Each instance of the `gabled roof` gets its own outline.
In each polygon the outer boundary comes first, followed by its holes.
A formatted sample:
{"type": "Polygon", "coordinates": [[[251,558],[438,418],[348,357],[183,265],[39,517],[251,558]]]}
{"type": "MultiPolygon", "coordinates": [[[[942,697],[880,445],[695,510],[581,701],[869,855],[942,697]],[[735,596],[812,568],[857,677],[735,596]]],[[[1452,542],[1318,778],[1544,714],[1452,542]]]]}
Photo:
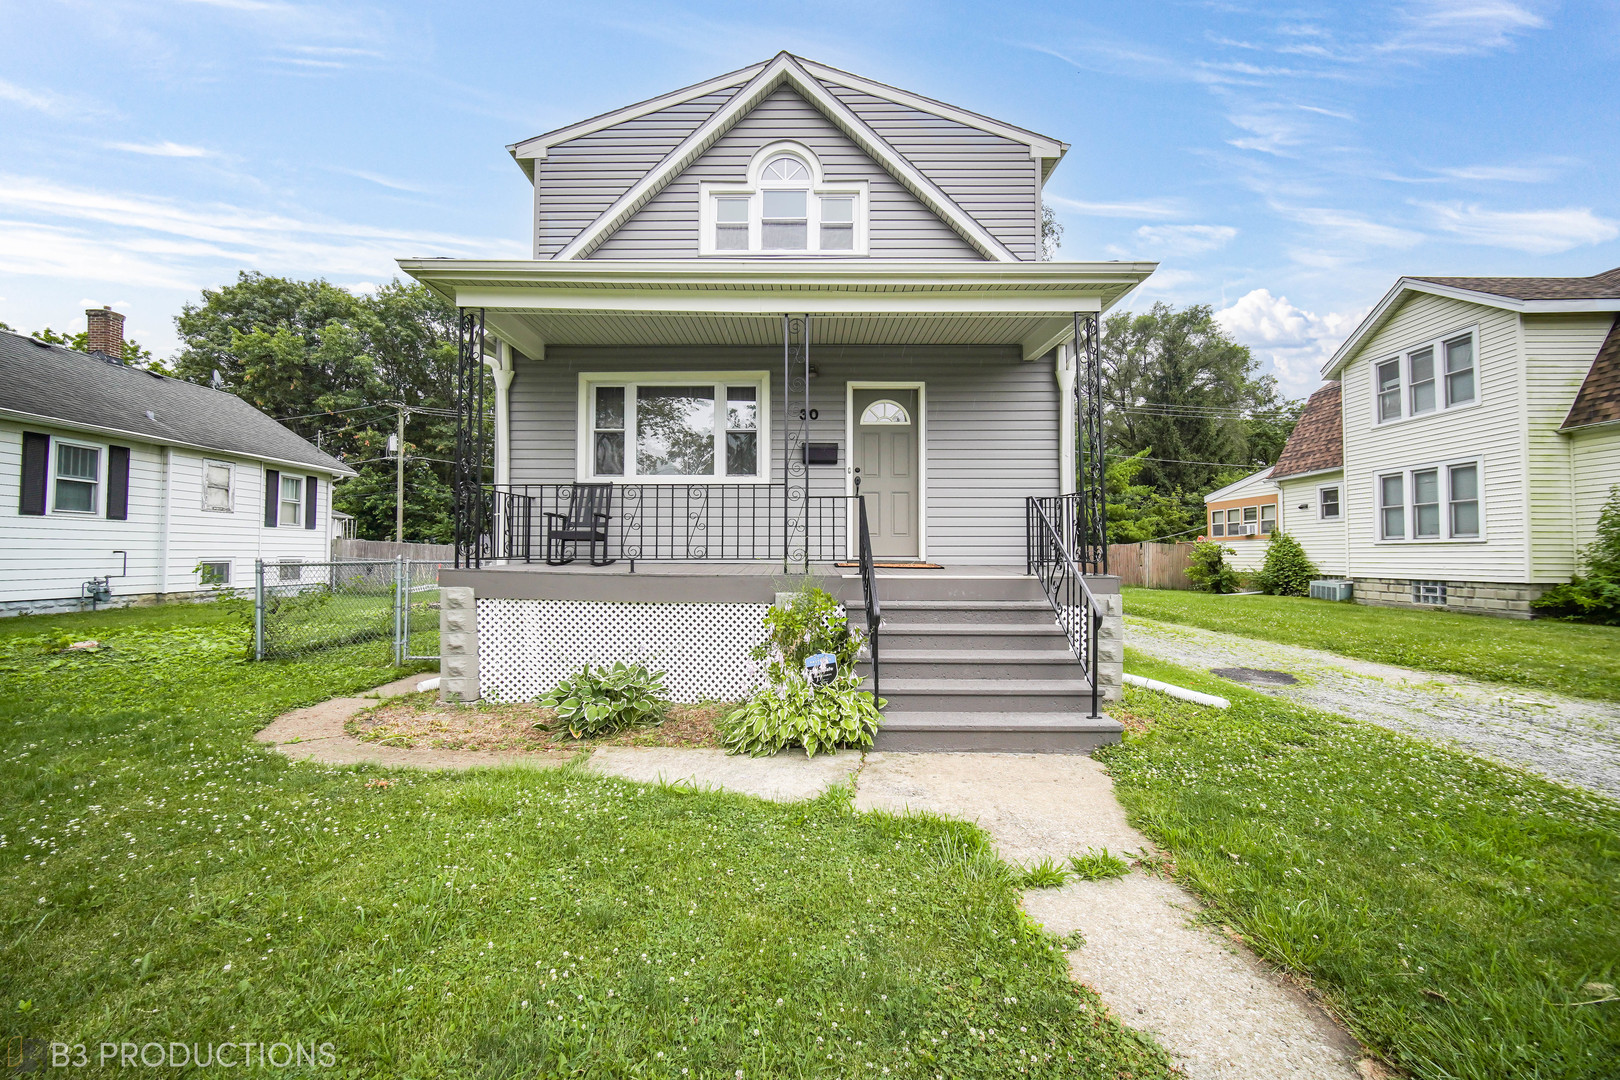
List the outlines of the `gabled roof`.
{"type": "MultiPolygon", "coordinates": [[[[510,147],[515,157],[539,157],[564,134],[571,139],[685,99],[680,95],[701,96],[731,85],[746,74],[746,82],[659,163],[554,256],[560,260],[585,258],[775,90],[785,85],[795,90],[927,207],[990,261],[1019,262],[1016,256],[827,87],[800,59],[784,51],[768,62],[659,98],[510,147]]],[[[1033,155],[1062,154],[1063,145],[1015,128],[1021,133],[1020,140],[1031,145],[1033,155]]],[[[992,121],[956,109],[952,119],[971,118],[978,128],[992,121]]],[[[913,94],[905,104],[920,103],[936,111],[944,106],[913,94]]],[[[875,92],[890,93],[883,85],[859,79],[875,92]]],[[[856,78],[834,69],[821,69],[840,78],[856,78]]]]}
{"type": "Polygon", "coordinates": [[[1605,272],[1582,278],[1502,278],[1402,277],[1365,318],[1322,368],[1323,378],[1335,378],[1346,363],[1353,359],[1363,343],[1390,319],[1405,297],[1413,293],[1426,293],[1521,313],[1620,311],[1620,267],[1605,272]]]}
{"type": "Polygon", "coordinates": [[[1244,492],[1253,487],[1265,493],[1271,493],[1265,489],[1275,490],[1275,485],[1270,483],[1274,467],[1268,466],[1204,496],[1206,504],[1243,497],[1244,492]]]}
{"type": "MultiPolygon", "coordinates": [[[[774,59],[790,56],[805,70],[824,83],[841,85],[1030,146],[1032,156],[1043,161],[1043,175],[1049,173],[1070,147],[1062,141],[974,112],[785,52],[774,59]]],[[[506,149],[521,163],[546,159],[548,148],[688,101],[747,83],[775,60],[766,60],[509,145],[506,149]]],[[[524,167],[532,178],[532,164],[524,167]]]]}
{"type": "Polygon", "coordinates": [[[1341,413],[1341,385],[1334,381],[1315,391],[1308,400],[1305,408],[1272,470],[1273,480],[1343,469],[1343,433],[1341,413]]]}
{"type": "Polygon", "coordinates": [[[1617,317],[1598,352],[1563,424],[1561,430],[1611,423],[1620,421],[1620,317],[1617,317]]]}
{"type": "Polygon", "coordinates": [[[354,470],[322,451],[235,395],[0,330],[0,385],[6,388],[0,400],[0,415],[143,441],[220,452],[342,476],[355,476],[354,470]]]}

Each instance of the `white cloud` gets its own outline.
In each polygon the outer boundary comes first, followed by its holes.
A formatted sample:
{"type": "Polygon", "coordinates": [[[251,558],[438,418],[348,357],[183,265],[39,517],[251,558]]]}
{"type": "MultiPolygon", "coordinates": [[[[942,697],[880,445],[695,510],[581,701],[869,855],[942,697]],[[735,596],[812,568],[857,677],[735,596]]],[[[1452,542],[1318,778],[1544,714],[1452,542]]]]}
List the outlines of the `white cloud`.
{"type": "Polygon", "coordinates": [[[1599,216],[1587,208],[1572,208],[1520,211],[1494,211],[1470,204],[1450,203],[1446,204],[1427,204],[1437,227],[1470,243],[1507,248],[1537,255],[1555,254],[1580,246],[1605,242],[1620,236],[1620,222],[1599,216]]]}
{"type": "Polygon", "coordinates": [[[0,101],[6,101],[53,116],[59,116],[79,110],[65,98],[49,91],[32,90],[4,79],[0,79],[0,101]]]}
{"type": "Polygon", "coordinates": [[[425,188],[380,174],[364,170],[345,168],[334,168],[333,171],[367,181],[390,189],[412,193],[424,193],[425,188]]]}
{"type": "Polygon", "coordinates": [[[1422,233],[1370,220],[1351,212],[1328,208],[1290,207],[1273,204],[1275,210],[1294,221],[1317,228],[1341,238],[1377,247],[1410,248],[1424,239],[1422,233]]]}
{"type": "Polygon", "coordinates": [[[1215,250],[1230,242],[1237,234],[1238,230],[1230,226],[1198,225],[1180,225],[1150,226],[1144,225],[1135,230],[1135,235],[1147,244],[1173,255],[1190,256],[1215,250]]]}
{"type": "Polygon", "coordinates": [[[110,148],[143,155],[174,158],[197,158],[217,156],[214,152],[201,147],[175,143],[170,140],[156,143],[144,143],[116,142],[108,144],[110,148]]]}
{"type": "Polygon", "coordinates": [[[1046,193],[1044,201],[1085,216],[1163,220],[1186,216],[1186,211],[1180,200],[1168,198],[1155,198],[1115,202],[1099,202],[1075,200],[1046,193]]]}
{"type": "Polygon", "coordinates": [[[1553,179],[1559,171],[1550,165],[1474,165],[1439,169],[1441,175],[1449,178],[1468,181],[1523,183],[1538,183],[1553,179]]]}
{"type": "Polygon", "coordinates": [[[1366,314],[1366,310],[1320,315],[1297,307],[1282,296],[1274,296],[1267,288],[1251,290],[1230,306],[1215,312],[1215,318],[1233,339],[1252,348],[1259,357],[1270,362],[1284,391],[1293,396],[1301,396],[1317,384],[1321,366],[1366,314]]]}
{"type": "Polygon", "coordinates": [[[1422,0],[1403,10],[1401,30],[1383,44],[1380,51],[1439,54],[1444,55],[1474,54],[1510,47],[1516,34],[1545,27],[1545,19],[1525,6],[1506,0],[1422,0]]]}
{"type": "Polygon", "coordinates": [[[393,230],[321,220],[305,220],[274,212],[221,204],[198,205],[181,201],[71,187],[35,179],[0,176],[0,213],[13,220],[0,222],[0,271],[192,290],[246,268],[305,276],[324,275],[338,279],[387,280],[397,274],[396,258],[418,256],[521,258],[528,254],[519,243],[421,231],[393,230]]]}

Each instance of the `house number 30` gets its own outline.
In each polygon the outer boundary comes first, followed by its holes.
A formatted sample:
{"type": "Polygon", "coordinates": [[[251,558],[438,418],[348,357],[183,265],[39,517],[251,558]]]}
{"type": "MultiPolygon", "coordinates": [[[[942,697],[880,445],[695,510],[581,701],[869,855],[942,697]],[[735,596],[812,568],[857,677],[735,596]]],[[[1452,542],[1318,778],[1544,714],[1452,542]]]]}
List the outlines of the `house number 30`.
{"type": "MultiPolygon", "coordinates": [[[[808,410],[808,419],[815,420],[819,418],[819,411],[813,408],[808,410]]],[[[806,419],[806,411],[802,408],[800,411],[800,420],[806,419]]]]}

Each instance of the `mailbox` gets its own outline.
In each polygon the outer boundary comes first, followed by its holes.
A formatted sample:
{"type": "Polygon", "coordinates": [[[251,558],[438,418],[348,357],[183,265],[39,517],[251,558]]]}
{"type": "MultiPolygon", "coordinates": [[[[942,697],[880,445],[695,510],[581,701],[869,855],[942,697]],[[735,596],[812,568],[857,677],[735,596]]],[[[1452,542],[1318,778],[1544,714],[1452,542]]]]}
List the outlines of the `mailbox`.
{"type": "Polygon", "coordinates": [[[804,460],[806,465],[837,465],[839,447],[837,443],[821,443],[811,442],[804,445],[804,460]]]}

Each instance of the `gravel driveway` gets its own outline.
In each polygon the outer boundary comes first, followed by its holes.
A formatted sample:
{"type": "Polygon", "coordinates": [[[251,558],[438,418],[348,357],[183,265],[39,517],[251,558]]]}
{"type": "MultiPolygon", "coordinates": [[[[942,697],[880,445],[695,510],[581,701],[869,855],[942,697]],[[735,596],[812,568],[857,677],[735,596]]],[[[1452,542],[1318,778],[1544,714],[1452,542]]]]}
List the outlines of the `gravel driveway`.
{"type": "Polygon", "coordinates": [[[1543,691],[1487,683],[1461,677],[1357,660],[1331,653],[1127,616],[1125,644],[1143,655],[1203,671],[1240,667],[1288,672],[1300,680],[1292,685],[1249,684],[1251,689],[1326,711],[1338,713],[1410,734],[1440,740],[1502,763],[1526,768],[1553,780],[1620,799],[1620,704],[1571,698],[1543,691]]]}

